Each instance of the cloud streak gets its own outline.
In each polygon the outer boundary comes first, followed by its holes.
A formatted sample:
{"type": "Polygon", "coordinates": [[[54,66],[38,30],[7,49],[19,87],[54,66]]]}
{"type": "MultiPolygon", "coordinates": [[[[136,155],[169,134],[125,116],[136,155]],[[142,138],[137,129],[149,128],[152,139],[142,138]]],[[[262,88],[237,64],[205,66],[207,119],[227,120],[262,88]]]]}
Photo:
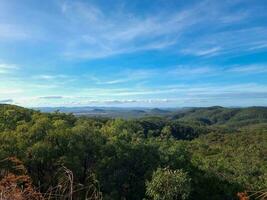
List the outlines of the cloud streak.
{"type": "Polygon", "coordinates": [[[0,61],[0,74],[8,74],[13,72],[13,71],[18,69],[18,67],[17,66],[12,64],[2,63],[0,61]]]}
{"type": "Polygon", "coordinates": [[[267,98],[267,89],[266,85],[255,84],[251,83],[251,84],[221,85],[213,86],[215,85],[185,85],[167,86],[155,88],[137,89],[120,88],[112,89],[105,89],[97,88],[85,89],[82,91],[71,96],[46,96],[35,98],[30,98],[18,99],[17,102],[26,102],[24,101],[34,102],[34,105],[63,105],[67,106],[80,105],[120,105],[124,104],[130,106],[136,106],[141,104],[146,106],[153,105],[167,105],[172,107],[200,105],[194,103],[204,103],[208,105],[216,105],[216,104],[232,106],[241,106],[252,101],[255,103],[260,102],[266,102],[267,98]],[[238,103],[233,103],[233,99],[236,102],[243,101],[242,105],[238,103]],[[163,96],[166,98],[158,98],[163,96]]]}
{"type": "MultiPolygon", "coordinates": [[[[231,8],[236,4],[230,3],[222,4],[218,2],[207,1],[203,1],[190,7],[185,8],[169,14],[161,12],[154,16],[137,17],[133,15],[129,17],[126,13],[120,12],[116,15],[107,15],[100,9],[91,4],[69,2],[64,4],[64,15],[68,17],[71,21],[79,20],[87,25],[90,29],[86,29],[81,32],[79,37],[72,40],[68,43],[69,48],[66,49],[65,55],[69,57],[77,57],[90,59],[107,57],[115,55],[147,50],[159,50],[174,47],[182,49],[181,53],[197,56],[213,56],[226,53],[244,51],[242,50],[250,51],[261,48],[265,48],[267,39],[265,28],[261,27],[232,30],[228,26],[240,23],[244,23],[253,16],[252,10],[230,12],[231,8]],[[198,31],[204,28],[210,28],[211,35],[206,35],[198,31]],[[207,9],[213,9],[213,12],[208,12],[207,9]],[[194,41],[189,40],[194,35],[194,41]],[[222,31],[215,30],[222,29],[222,31]]],[[[78,25],[74,23],[74,27],[78,25]]]]}
{"type": "Polygon", "coordinates": [[[13,100],[11,99],[0,99],[0,103],[13,103],[13,100]]]}
{"type": "Polygon", "coordinates": [[[26,6],[21,6],[28,12],[30,16],[39,16],[40,20],[37,24],[34,19],[26,20],[23,17],[9,16],[6,10],[8,10],[8,2],[3,3],[3,7],[0,11],[4,12],[4,22],[0,23],[0,40],[12,42],[19,40],[24,40],[31,42],[37,39],[40,42],[47,42],[51,45],[57,45],[61,47],[56,49],[56,53],[68,59],[100,59],[125,54],[130,54],[145,51],[174,51],[180,55],[190,55],[198,57],[204,57],[217,56],[223,54],[237,53],[245,51],[260,51],[267,48],[266,43],[267,43],[266,28],[252,23],[248,26],[248,22],[253,22],[258,19],[260,20],[265,18],[264,9],[260,10],[256,7],[250,6],[241,9],[237,8],[242,4],[238,1],[228,1],[224,2],[205,0],[186,4],[181,8],[165,10],[161,8],[155,12],[149,12],[144,15],[140,15],[136,11],[130,10],[125,6],[118,6],[111,5],[114,12],[108,12],[96,2],[84,1],[75,1],[66,0],[55,3],[49,2],[56,9],[56,13],[41,9],[36,11],[28,10],[26,6]]]}
{"type": "Polygon", "coordinates": [[[239,73],[247,73],[251,74],[258,73],[267,73],[267,65],[257,65],[253,64],[255,65],[242,66],[234,67],[229,70],[230,72],[239,73]]]}
{"type": "Polygon", "coordinates": [[[65,97],[61,96],[42,96],[44,97],[39,97],[39,99],[51,99],[49,100],[53,99],[51,100],[58,99],[62,99],[65,97]]]}

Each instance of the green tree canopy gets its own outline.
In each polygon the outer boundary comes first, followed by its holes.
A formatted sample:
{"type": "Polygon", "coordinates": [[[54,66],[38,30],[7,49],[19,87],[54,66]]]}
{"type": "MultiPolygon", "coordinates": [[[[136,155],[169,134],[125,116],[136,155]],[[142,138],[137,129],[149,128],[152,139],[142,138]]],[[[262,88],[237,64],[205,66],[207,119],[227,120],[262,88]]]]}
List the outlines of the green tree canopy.
{"type": "Polygon", "coordinates": [[[185,200],[189,197],[191,189],[190,181],[191,181],[187,174],[187,173],[182,170],[171,170],[166,168],[164,169],[159,168],[153,173],[152,180],[146,184],[147,186],[147,195],[153,199],[154,200],[185,200]]]}

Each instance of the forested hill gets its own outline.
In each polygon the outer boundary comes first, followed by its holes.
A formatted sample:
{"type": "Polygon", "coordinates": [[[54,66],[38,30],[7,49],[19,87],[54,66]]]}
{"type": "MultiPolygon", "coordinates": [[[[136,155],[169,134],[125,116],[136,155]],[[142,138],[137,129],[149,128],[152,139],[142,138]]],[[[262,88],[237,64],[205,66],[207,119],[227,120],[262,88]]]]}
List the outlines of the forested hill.
{"type": "Polygon", "coordinates": [[[237,126],[235,125],[245,125],[261,123],[266,123],[267,121],[267,107],[259,107],[237,108],[227,108],[221,107],[215,106],[217,107],[199,108],[193,108],[183,112],[174,115],[173,119],[178,119],[187,121],[188,120],[194,120],[202,122],[206,124],[211,125],[215,124],[220,125],[224,124],[237,126]]]}
{"type": "MultiPolygon", "coordinates": [[[[198,200],[230,200],[246,198],[254,199],[266,197],[267,179],[267,107],[233,108],[214,107],[206,108],[188,108],[176,110],[153,109],[149,110],[134,109],[135,113],[141,113],[142,117],[136,117],[124,119],[99,116],[76,116],[70,113],[54,112],[43,113],[39,111],[11,105],[0,105],[0,194],[4,194],[7,199],[33,200],[56,199],[60,200],[67,199],[81,200],[90,199],[98,200],[102,199],[113,200],[119,199],[140,200],[144,199],[149,200],[198,200]]],[[[93,112],[104,112],[102,108],[93,112]]]]}
{"type": "Polygon", "coordinates": [[[246,120],[264,120],[266,123],[267,115],[267,107],[260,107],[238,108],[227,108],[216,106],[212,107],[194,108],[156,108],[123,108],[101,107],[102,108],[94,107],[46,107],[34,108],[35,110],[39,110],[42,112],[53,112],[58,111],[64,113],[71,113],[77,116],[99,116],[106,117],[130,119],[135,118],[139,118],[153,116],[158,116],[172,118],[177,119],[194,120],[203,121],[204,123],[215,124],[233,123],[242,121],[245,123],[246,120]]]}

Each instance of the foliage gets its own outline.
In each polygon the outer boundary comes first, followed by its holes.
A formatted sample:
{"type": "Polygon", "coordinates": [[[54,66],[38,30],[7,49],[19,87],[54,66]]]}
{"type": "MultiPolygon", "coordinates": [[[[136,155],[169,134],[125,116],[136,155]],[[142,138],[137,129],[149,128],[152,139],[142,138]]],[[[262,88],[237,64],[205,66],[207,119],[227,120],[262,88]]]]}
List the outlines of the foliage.
{"type": "Polygon", "coordinates": [[[154,172],[152,176],[152,180],[146,184],[147,186],[147,195],[151,197],[154,200],[184,200],[188,199],[191,190],[190,179],[187,174],[181,170],[177,170],[163,169],[159,168],[154,172]]]}
{"type": "MultiPolygon", "coordinates": [[[[52,194],[56,192],[65,198],[69,198],[70,191],[72,186],[72,198],[77,200],[92,199],[120,199],[135,200],[147,198],[158,199],[196,199],[207,200],[234,199],[241,195],[247,194],[246,198],[255,199],[259,195],[266,195],[267,181],[267,165],[266,161],[267,149],[267,121],[266,108],[257,107],[249,108],[226,108],[218,107],[189,109],[172,117],[149,117],[125,120],[119,119],[76,117],[71,114],[56,113],[45,113],[10,105],[0,105],[0,160],[4,160],[4,164],[0,162],[1,166],[0,180],[2,191],[10,191],[2,185],[12,184],[12,193],[20,192],[18,198],[22,198],[23,191],[20,184],[22,177],[32,191],[37,192],[36,188],[42,193],[52,194]],[[175,186],[166,188],[166,183],[175,186]]],[[[47,194],[42,196],[47,199],[47,194]]]]}

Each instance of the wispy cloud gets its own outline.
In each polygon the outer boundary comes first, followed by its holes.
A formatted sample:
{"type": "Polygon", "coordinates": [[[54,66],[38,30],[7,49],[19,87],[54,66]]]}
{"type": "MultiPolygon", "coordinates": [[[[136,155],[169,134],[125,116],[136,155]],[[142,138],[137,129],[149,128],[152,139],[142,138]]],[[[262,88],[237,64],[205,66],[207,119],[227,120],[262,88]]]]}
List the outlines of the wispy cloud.
{"type": "Polygon", "coordinates": [[[6,96],[18,94],[22,94],[24,91],[24,89],[20,88],[15,88],[8,86],[10,87],[4,86],[6,87],[1,86],[3,87],[0,87],[0,96],[6,96]]]}
{"type": "Polygon", "coordinates": [[[167,74],[174,75],[185,75],[190,77],[193,76],[206,75],[210,75],[218,72],[219,69],[213,66],[190,66],[182,65],[180,66],[176,66],[173,70],[169,70],[167,74]]]}
{"type": "Polygon", "coordinates": [[[186,49],[182,51],[183,53],[188,54],[194,55],[197,56],[212,56],[217,54],[222,49],[219,47],[210,47],[212,48],[202,49],[186,49]]]}
{"type": "Polygon", "coordinates": [[[72,78],[70,76],[61,74],[53,75],[55,74],[40,74],[42,75],[37,75],[33,76],[34,79],[38,79],[49,80],[66,79],[72,78]]]}
{"type": "Polygon", "coordinates": [[[11,99],[0,99],[0,103],[13,103],[13,100],[11,99]]]}
{"type": "Polygon", "coordinates": [[[0,68],[3,69],[18,69],[18,66],[12,64],[0,63],[0,68]]]}
{"type": "Polygon", "coordinates": [[[24,28],[17,24],[4,24],[0,23],[0,41],[5,41],[14,40],[12,41],[24,40],[29,39],[30,34],[26,31],[28,30],[24,28]]]}
{"type": "MultiPolygon", "coordinates": [[[[222,76],[223,73],[226,76],[232,76],[239,77],[243,75],[258,74],[267,72],[267,65],[264,63],[255,64],[251,65],[228,65],[224,66],[210,65],[182,65],[167,67],[162,69],[156,68],[145,69],[133,70],[126,70],[115,73],[116,75],[109,79],[103,77],[101,78],[94,75],[88,76],[95,84],[100,85],[119,85],[125,83],[129,84],[132,83],[137,85],[143,81],[148,82],[152,82],[164,80],[196,80],[200,78],[207,77],[211,77],[222,76]]],[[[141,87],[144,87],[143,83],[141,87]]]]}
{"type": "Polygon", "coordinates": [[[234,67],[227,71],[233,72],[244,73],[267,73],[267,65],[257,65],[253,64],[255,65],[242,66],[234,67]]]}
{"type": "Polygon", "coordinates": [[[73,102],[75,106],[75,104],[82,105],[116,105],[121,106],[124,104],[130,105],[130,106],[134,105],[143,104],[143,105],[150,104],[157,104],[161,105],[162,103],[166,103],[175,101],[176,100],[160,99],[125,99],[103,100],[86,100],[86,99],[84,100],[79,102],[75,101],[73,102]]]}
{"type": "Polygon", "coordinates": [[[62,99],[65,97],[61,96],[42,96],[44,97],[39,97],[39,99],[62,99]]]}
{"type": "Polygon", "coordinates": [[[39,19],[38,23],[34,20],[25,20],[25,16],[20,18],[19,15],[9,16],[4,5],[9,3],[4,3],[1,10],[4,14],[5,18],[4,23],[0,23],[0,40],[13,42],[17,39],[31,41],[37,38],[41,41],[45,41],[58,47],[54,49],[56,55],[62,55],[66,58],[73,59],[99,59],[118,55],[154,50],[158,51],[165,50],[175,51],[180,54],[188,54],[201,57],[214,56],[231,52],[250,51],[261,50],[266,48],[267,36],[265,27],[256,27],[257,23],[246,24],[256,19],[265,19],[264,10],[257,11],[254,7],[240,7],[241,1],[225,1],[227,2],[205,0],[187,3],[181,8],[167,10],[161,9],[154,13],[148,12],[144,15],[140,15],[134,11],[127,9],[127,6],[112,6],[113,12],[108,12],[96,2],[86,1],[74,1],[66,0],[55,3],[49,3],[53,6],[58,5],[53,12],[45,13],[43,9],[34,11],[28,10],[30,16],[34,16],[38,15],[39,19]]]}
{"type": "Polygon", "coordinates": [[[258,41],[260,42],[256,42],[253,46],[248,49],[252,51],[254,50],[258,50],[267,48],[267,41],[258,41]]]}
{"type": "Polygon", "coordinates": [[[158,74],[158,70],[156,69],[140,69],[134,70],[130,69],[126,69],[117,73],[116,74],[112,79],[100,78],[93,75],[90,75],[89,78],[93,80],[96,84],[105,85],[110,85],[123,83],[127,83],[135,81],[135,82],[138,81],[149,79],[155,75],[158,74]]]}
{"type": "Polygon", "coordinates": [[[233,13],[229,15],[222,15],[219,20],[223,23],[226,24],[230,24],[246,20],[246,19],[250,18],[251,14],[253,14],[252,11],[238,11],[240,12],[233,13]]]}
{"type": "MultiPolygon", "coordinates": [[[[95,88],[85,89],[77,93],[70,96],[66,95],[66,96],[57,95],[53,96],[46,96],[35,98],[30,98],[30,102],[34,105],[64,105],[68,106],[75,105],[120,105],[137,106],[141,104],[145,106],[154,105],[160,106],[162,105],[175,106],[214,105],[218,104],[223,105],[239,106],[242,105],[238,103],[234,103],[233,99],[238,102],[242,100],[242,104],[249,103],[252,101],[255,103],[260,102],[264,102],[267,98],[267,86],[253,83],[248,84],[222,85],[203,84],[201,85],[181,85],[165,86],[154,88],[133,89],[125,88],[117,88],[111,89],[95,88]],[[163,95],[166,98],[158,98],[163,95]]],[[[26,102],[28,98],[21,99],[18,98],[18,102],[26,102]]]]}
{"type": "Polygon", "coordinates": [[[203,22],[208,16],[202,17],[207,3],[200,3],[190,8],[173,13],[167,14],[163,12],[156,15],[143,17],[139,17],[126,13],[118,12],[119,14],[111,16],[108,16],[98,8],[90,4],[82,3],[65,2],[63,8],[63,12],[72,22],[78,19],[87,25],[91,29],[84,30],[78,38],[72,40],[68,43],[69,47],[65,53],[66,56],[72,57],[99,58],[113,55],[133,52],[147,50],[157,50],[172,46],[177,43],[180,37],[190,27],[196,24],[203,22]]]}
{"type": "Polygon", "coordinates": [[[163,94],[179,96],[188,95],[203,95],[223,93],[240,92],[264,92],[267,88],[265,85],[261,85],[252,83],[249,84],[245,84],[223,85],[209,85],[211,84],[203,85],[175,85],[158,87],[136,88],[115,88],[111,89],[95,88],[90,88],[81,90],[78,94],[78,96],[86,96],[94,98],[99,97],[128,97],[130,96],[141,97],[157,95],[165,95],[163,94]]]}
{"type": "Polygon", "coordinates": [[[254,27],[252,28],[248,28],[237,30],[226,30],[218,32],[212,34],[202,35],[196,36],[193,41],[187,44],[187,48],[181,51],[182,53],[189,54],[197,56],[206,56],[227,55],[239,54],[248,52],[252,52],[258,50],[266,48],[267,36],[267,28],[263,27],[254,27]]]}
{"type": "MultiPolygon", "coordinates": [[[[237,6],[235,2],[228,2],[224,4],[218,2],[206,1],[202,1],[194,5],[171,13],[160,12],[155,15],[148,15],[144,17],[138,17],[133,14],[121,11],[116,15],[109,15],[105,13],[99,8],[89,3],[65,2],[62,10],[65,16],[73,22],[79,19],[79,22],[87,25],[91,29],[85,29],[69,42],[65,52],[66,56],[71,57],[90,58],[88,59],[108,57],[113,55],[129,53],[147,50],[157,50],[169,48],[173,46],[183,49],[179,52],[196,56],[214,56],[223,53],[245,51],[243,50],[251,51],[258,47],[264,48],[267,40],[264,28],[229,29],[229,26],[237,24],[244,23],[253,17],[257,17],[252,9],[231,11],[232,6],[237,6]],[[209,29],[205,32],[198,31],[204,29],[209,29]],[[211,8],[214,12],[208,12],[211,8]],[[212,34],[206,35],[208,31],[212,34]],[[253,37],[258,34],[258,37],[253,37]],[[254,46],[255,43],[259,43],[254,46]]],[[[73,27],[78,26],[75,22],[73,27]]]]}
{"type": "Polygon", "coordinates": [[[0,74],[7,74],[12,72],[17,69],[18,69],[18,66],[12,64],[2,63],[0,61],[0,74]]]}

